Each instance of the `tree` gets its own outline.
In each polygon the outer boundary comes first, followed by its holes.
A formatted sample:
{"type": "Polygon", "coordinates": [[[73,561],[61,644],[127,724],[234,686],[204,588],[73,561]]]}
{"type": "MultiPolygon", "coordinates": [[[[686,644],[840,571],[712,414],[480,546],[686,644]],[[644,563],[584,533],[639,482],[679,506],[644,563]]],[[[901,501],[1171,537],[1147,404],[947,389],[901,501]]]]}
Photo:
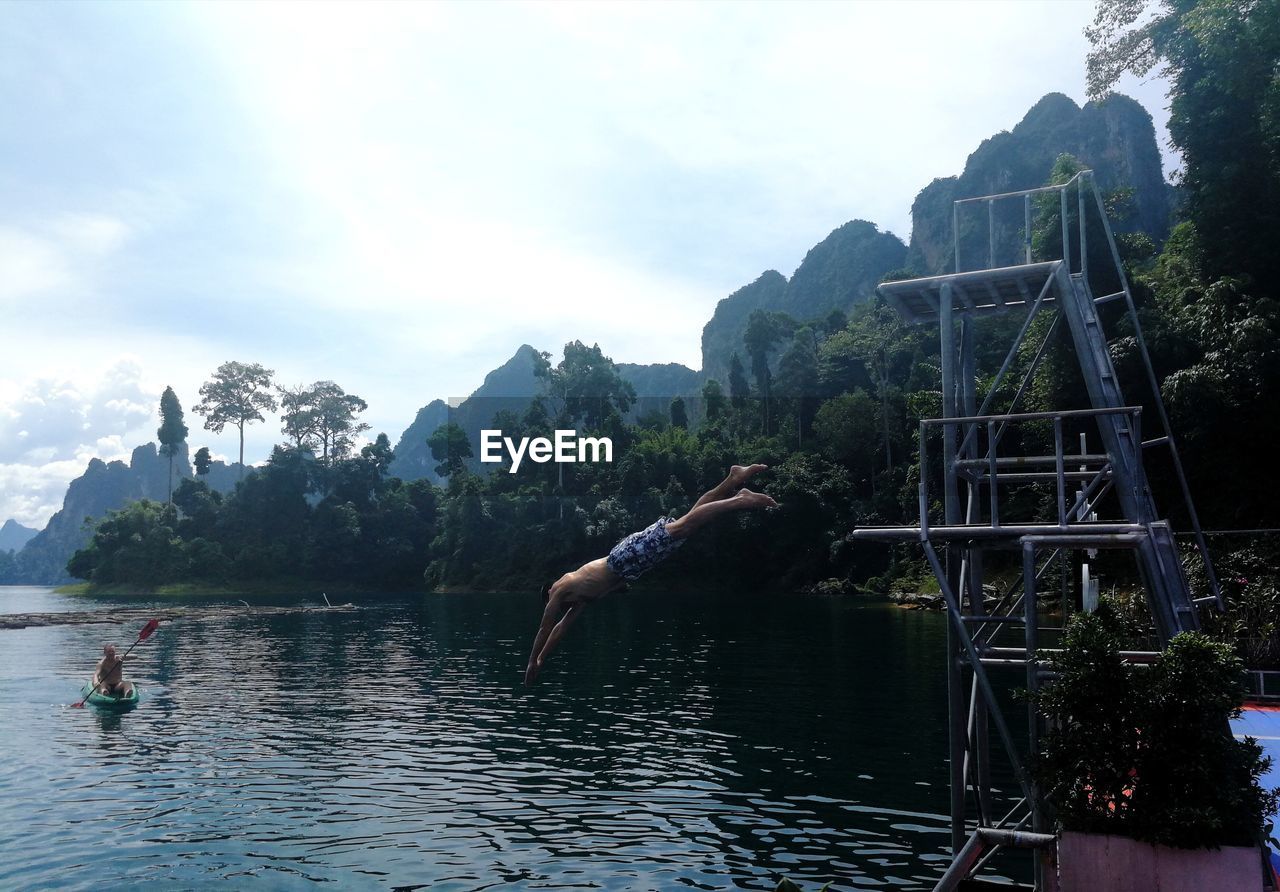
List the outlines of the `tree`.
{"type": "Polygon", "coordinates": [[[1280,227],[1280,0],[1162,0],[1154,5],[1136,0],[1100,0],[1092,26],[1085,32],[1093,47],[1087,57],[1087,89],[1092,98],[1105,95],[1125,71],[1143,77],[1157,67],[1169,83],[1170,137],[1185,161],[1181,182],[1187,194],[1187,211],[1204,238],[1210,277],[1251,273],[1257,281],[1273,280],[1280,271],[1280,253],[1273,250],[1275,233],[1280,227]]]}
{"type": "Polygon", "coordinates": [[[674,397],[670,404],[670,422],[672,427],[683,429],[688,429],[688,419],[685,401],[680,397],[674,397]]]}
{"type": "Polygon", "coordinates": [[[465,471],[465,460],[474,456],[465,430],[453,421],[437,428],[430,437],[427,442],[433,457],[439,463],[434,470],[436,474],[452,479],[465,471]]]}
{"type": "Polygon", "coordinates": [[[206,447],[201,447],[195,454],[193,458],[193,462],[196,474],[201,477],[206,476],[209,472],[212,461],[210,450],[206,447]]]}
{"type": "Polygon", "coordinates": [[[373,443],[367,444],[361,449],[361,458],[371,463],[380,478],[384,478],[388,475],[391,464],[394,458],[394,452],[386,433],[379,433],[373,443]]]}
{"type": "Polygon", "coordinates": [[[817,412],[813,424],[816,441],[825,455],[849,468],[855,479],[871,481],[873,492],[875,476],[876,402],[860,388],[850,393],[840,395],[823,403],[817,412]]]}
{"type": "Polygon", "coordinates": [[[728,380],[731,400],[734,407],[740,409],[745,406],[750,394],[750,386],[744,368],[737,352],[736,351],[731,355],[728,380]]]}
{"type": "Polygon", "coordinates": [[[778,340],[795,330],[795,321],[785,314],[757,309],[750,314],[743,340],[751,362],[751,371],[756,380],[757,389],[764,402],[764,431],[769,434],[769,398],[771,393],[772,377],[768,362],[769,354],[778,340]]]}
{"type": "Polygon", "coordinates": [[[345,458],[352,450],[356,437],[369,429],[369,424],[356,421],[356,416],[367,409],[367,403],[357,395],[347,393],[333,381],[324,380],[315,382],[309,387],[281,388],[282,432],[294,439],[298,448],[318,452],[321,463],[328,465],[335,460],[345,458]]]}
{"type": "Polygon", "coordinates": [[[797,424],[798,446],[802,445],[804,432],[812,419],[814,398],[818,388],[818,366],[816,333],[808,326],[804,326],[796,332],[791,344],[780,360],[777,390],[781,395],[794,401],[797,424]]]}
{"type": "Polygon", "coordinates": [[[184,422],[183,410],[172,387],[166,386],[160,401],[160,411],[161,423],[157,433],[160,444],[160,453],[168,457],[168,482],[167,503],[172,504],[173,481],[173,459],[179,448],[185,441],[188,434],[188,428],[184,422]]]}
{"type": "Polygon", "coordinates": [[[240,477],[244,477],[244,428],[247,423],[264,420],[263,411],[276,411],[278,404],[271,391],[274,372],[256,363],[244,363],[229,361],[220,365],[211,379],[200,387],[201,401],[194,410],[205,417],[205,428],[215,433],[221,433],[228,423],[238,428],[240,477]]]}
{"type": "Polygon", "coordinates": [[[708,422],[714,422],[720,419],[724,414],[726,401],[720,383],[715,379],[708,379],[704,384],[702,390],[705,417],[708,422]]]}
{"type": "Polygon", "coordinates": [[[620,374],[614,361],[603,354],[598,344],[588,347],[579,340],[565,344],[563,359],[557,366],[534,370],[548,379],[548,390],[553,397],[559,400],[564,410],[572,421],[584,420],[587,429],[598,429],[611,412],[624,415],[636,399],[634,388],[620,374]]]}

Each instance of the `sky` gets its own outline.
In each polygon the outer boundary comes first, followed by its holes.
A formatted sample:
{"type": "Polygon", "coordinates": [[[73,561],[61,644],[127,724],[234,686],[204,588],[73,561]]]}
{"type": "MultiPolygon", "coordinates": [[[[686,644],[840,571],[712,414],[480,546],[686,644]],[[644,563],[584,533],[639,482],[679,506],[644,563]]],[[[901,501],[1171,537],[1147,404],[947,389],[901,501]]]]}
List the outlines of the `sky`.
{"type": "MultiPolygon", "coordinates": [[[[1088,2],[724,3],[9,3],[0,4],[0,455],[0,516],[41,528],[90,458],[117,459],[155,437],[159,393],[172,385],[187,413],[190,446],[235,458],[236,434],[207,432],[193,409],[200,384],[225,360],[262,363],[286,386],[330,379],[369,402],[363,420],[395,441],[427,401],[464,397],[524,342],[556,354],[569,339],[597,343],[617,361],[699,364],[699,334],[718,301],[770,268],[790,277],[808,249],[848,219],[865,219],[908,240],[912,198],[934,178],[957,174],[981,140],[1014,126],[1041,95],[1057,90],[1083,104],[1088,2]]],[[[1155,79],[1119,85],[1152,112],[1170,171],[1163,83],[1155,79]]],[[[282,438],[278,417],[248,430],[245,459],[259,463],[282,438]]]]}

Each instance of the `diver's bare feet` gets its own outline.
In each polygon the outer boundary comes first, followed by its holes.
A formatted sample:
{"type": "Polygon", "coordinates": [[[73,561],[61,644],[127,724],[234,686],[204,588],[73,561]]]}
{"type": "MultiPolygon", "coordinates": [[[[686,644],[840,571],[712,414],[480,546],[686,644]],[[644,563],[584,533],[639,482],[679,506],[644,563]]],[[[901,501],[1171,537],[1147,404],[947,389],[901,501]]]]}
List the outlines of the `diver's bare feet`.
{"type": "Polygon", "coordinates": [[[733,498],[744,509],[775,508],[779,507],[777,502],[771,497],[765,494],[756,492],[746,489],[741,489],[733,498]]]}
{"type": "Polygon", "coordinates": [[[749,479],[755,475],[767,469],[767,465],[757,463],[748,466],[738,465],[732,466],[728,475],[729,482],[735,487],[743,487],[749,479]]]}

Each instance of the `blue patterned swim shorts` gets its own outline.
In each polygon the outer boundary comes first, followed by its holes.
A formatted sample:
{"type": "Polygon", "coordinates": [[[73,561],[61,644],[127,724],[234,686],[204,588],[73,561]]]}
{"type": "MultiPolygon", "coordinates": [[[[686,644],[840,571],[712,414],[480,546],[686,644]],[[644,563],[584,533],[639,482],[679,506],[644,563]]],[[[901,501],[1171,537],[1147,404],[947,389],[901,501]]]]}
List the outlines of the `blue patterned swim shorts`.
{"type": "Polygon", "coordinates": [[[661,517],[646,529],[626,536],[611,550],[607,558],[607,566],[612,572],[628,581],[633,581],[665,559],[682,545],[684,540],[672,538],[665,526],[675,518],[661,517]]]}

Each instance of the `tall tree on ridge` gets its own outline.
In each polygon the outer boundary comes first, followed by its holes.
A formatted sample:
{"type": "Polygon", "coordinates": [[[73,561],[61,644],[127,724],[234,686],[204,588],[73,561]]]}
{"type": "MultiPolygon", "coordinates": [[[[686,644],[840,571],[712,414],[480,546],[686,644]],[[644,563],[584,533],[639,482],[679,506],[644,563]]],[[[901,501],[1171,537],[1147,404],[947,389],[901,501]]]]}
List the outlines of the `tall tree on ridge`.
{"type": "Polygon", "coordinates": [[[205,428],[219,434],[227,424],[235,424],[239,433],[239,449],[240,479],[244,477],[244,428],[247,423],[264,420],[263,411],[276,411],[278,404],[271,391],[274,371],[257,364],[229,361],[220,365],[211,379],[200,387],[201,402],[194,410],[205,417],[205,428]]]}
{"type": "Polygon", "coordinates": [[[160,453],[168,457],[168,479],[167,504],[172,504],[172,490],[173,459],[179,448],[185,441],[188,434],[188,428],[184,422],[184,413],[177,397],[171,386],[167,386],[162,394],[159,407],[161,422],[157,434],[160,445],[160,453]]]}

